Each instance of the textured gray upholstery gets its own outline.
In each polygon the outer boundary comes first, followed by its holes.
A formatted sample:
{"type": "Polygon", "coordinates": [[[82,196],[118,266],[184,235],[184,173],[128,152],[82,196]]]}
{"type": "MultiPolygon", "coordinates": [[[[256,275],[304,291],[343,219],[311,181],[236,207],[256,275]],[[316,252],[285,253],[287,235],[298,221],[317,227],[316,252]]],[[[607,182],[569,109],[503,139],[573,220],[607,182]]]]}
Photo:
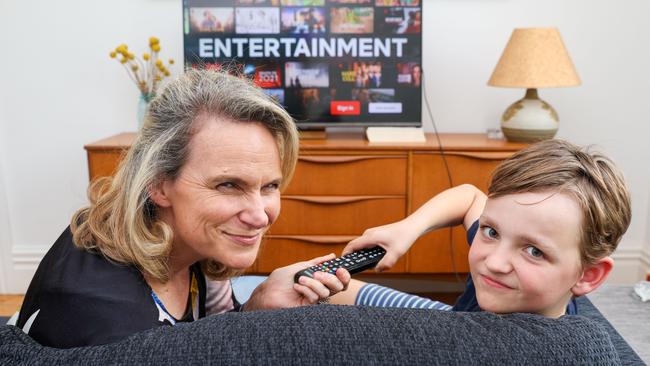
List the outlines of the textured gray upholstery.
{"type": "Polygon", "coordinates": [[[361,364],[492,365],[515,364],[537,365],[564,364],[578,365],[621,364],[618,354],[605,328],[599,323],[580,316],[567,316],[554,320],[534,315],[516,314],[501,316],[488,313],[459,313],[424,310],[337,306],[325,305],[268,312],[234,313],[211,317],[189,324],[158,328],[132,336],[120,342],[101,346],[63,350],[41,347],[15,327],[7,326],[0,328],[0,364],[128,364],[361,364]]]}
{"type": "Polygon", "coordinates": [[[623,365],[646,365],[639,356],[630,346],[591,302],[587,297],[584,296],[577,299],[579,314],[595,321],[600,324],[608,333],[612,342],[617,350],[620,360],[623,365]]]}

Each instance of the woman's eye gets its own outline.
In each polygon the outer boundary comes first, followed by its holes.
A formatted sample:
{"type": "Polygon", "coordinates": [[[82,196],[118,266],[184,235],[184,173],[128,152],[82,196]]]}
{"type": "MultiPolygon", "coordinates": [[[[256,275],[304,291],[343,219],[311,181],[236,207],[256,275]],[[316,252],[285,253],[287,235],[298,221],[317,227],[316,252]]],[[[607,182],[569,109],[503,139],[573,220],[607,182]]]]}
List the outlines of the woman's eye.
{"type": "Polygon", "coordinates": [[[234,183],[230,182],[224,182],[219,184],[215,187],[218,189],[232,189],[236,187],[234,183]]]}
{"type": "Polygon", "coordinates": [[[540,250],[537,248],[533,246],[529,246],[525,249],[527,253],[533,257],[538,258],[542,258],[544,255],[544,253],[540,250]]]}
{"type": "Polygon", "coordinates": [[[274,191],[279,189],[279,184],[277,183],[272,183],[265,186],[264,185],[264,190],[269,191],[274,191]]]}
{"type": "Polygon", "coordinates": [[[493,228],[488,226],[484,226],[481,230],[482,230],[483,234],[488,237],[493,239],[497,239],[498,237],[498,232],[493,228]]]}

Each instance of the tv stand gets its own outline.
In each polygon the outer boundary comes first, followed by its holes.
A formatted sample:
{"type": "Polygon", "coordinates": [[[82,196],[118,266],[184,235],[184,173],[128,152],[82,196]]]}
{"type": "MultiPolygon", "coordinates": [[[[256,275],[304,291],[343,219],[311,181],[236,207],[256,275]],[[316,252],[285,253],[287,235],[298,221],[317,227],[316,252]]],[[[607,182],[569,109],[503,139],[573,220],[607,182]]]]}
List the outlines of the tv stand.
{"type": "MultiPolygon", "coordinates": [[[[436,194],[450,187],[446,172],[448,164],[453,185],[470,183],[483,190],[487,189],[491,172],[500,162],[527,145],[488,138],[486,134],[440,134],[440,141],[445,149],[442,155],[435,135],[427,133],[425,143],[370,143],[358,129],[328,129],[327,139],[301,140],[299,157],[294,176],[282,195],[282,213],[266,235],[256,262],[247,272],[253,274],[269,274],[274,269],[329,253],[340,253],[346,244],[369,228],[401,220],[413,212],[436,194]]],[[[432,231],[419,238],[410,249],[386,274],[402,278],[453,281],[456,277],[455,272],[464,273],[469,271],[467,262],[468,248],[464,229],[456,227],[432,231]]],[[[125,133],[86,145],[90,178],[112,175],[135,137],[135,133],[125,133]]],[[[368,271],[368,276],[377,275],[372,271],[368,271]]]]}
{"type": "Polygon", "coordinates": [[[316,128],[312,129],[300,129],[299,131],[300,139],[302,140],[306,139],[310,140],[319,139],[326,139],[327,135],[326,130],[325,128],[316,128]]]}

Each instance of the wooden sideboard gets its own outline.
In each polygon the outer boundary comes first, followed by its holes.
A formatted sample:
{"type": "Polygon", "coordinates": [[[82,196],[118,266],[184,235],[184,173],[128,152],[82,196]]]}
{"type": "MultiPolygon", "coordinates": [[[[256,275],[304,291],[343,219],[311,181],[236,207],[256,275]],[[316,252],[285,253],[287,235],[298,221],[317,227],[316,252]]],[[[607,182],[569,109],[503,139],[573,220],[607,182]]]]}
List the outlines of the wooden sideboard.
{"type": "MultiPolygon", "coordinates": [[[[368,228],[396,221],[410,214],[434,195],[450,186],[445,160],[449,168],[452,186],[464,183],[471,183],[483,190],[487,189],[491,172],[501,161],[526,145],[489,139],[483,134],[441,134],[440,139],[444,153],[444,160],[435,135],[427,134],[425,143],[369,143],[361,134],[349,133],[328,134],[327,139],[301,140],[299,160],[294,177],[282,196],[282,213],[265,237],[257,262],[248,272],[266,274],[279,267],[332,252],[339,254],[345,244],[368,228]]],[[[419,239],[407,254],[387,273],[415,275],[445,279],[455,272],[467,272],[467,246],[464,229],[459,227],[452,229],[444,229],[429,233],[419,239]]],[[[135,137],[135,133],[123,133],[84,146],[87,151],[90,179],[113,174],[123,155],[135,137]]]]}

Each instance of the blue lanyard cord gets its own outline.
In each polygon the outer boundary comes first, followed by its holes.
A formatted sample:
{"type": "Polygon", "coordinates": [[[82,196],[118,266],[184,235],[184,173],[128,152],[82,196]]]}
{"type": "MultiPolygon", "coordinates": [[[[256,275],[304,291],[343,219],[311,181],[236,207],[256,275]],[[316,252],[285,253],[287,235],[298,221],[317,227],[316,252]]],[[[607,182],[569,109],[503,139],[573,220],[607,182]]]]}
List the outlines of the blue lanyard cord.
{"type": "Polygon", "coordinates": [[[155,302],[171,319],[172,325],[175,325],[176,321],[176,320],[167,310],[164,305],[157,296],[153,290],[151,290],[151,295],[155,302]]]}

